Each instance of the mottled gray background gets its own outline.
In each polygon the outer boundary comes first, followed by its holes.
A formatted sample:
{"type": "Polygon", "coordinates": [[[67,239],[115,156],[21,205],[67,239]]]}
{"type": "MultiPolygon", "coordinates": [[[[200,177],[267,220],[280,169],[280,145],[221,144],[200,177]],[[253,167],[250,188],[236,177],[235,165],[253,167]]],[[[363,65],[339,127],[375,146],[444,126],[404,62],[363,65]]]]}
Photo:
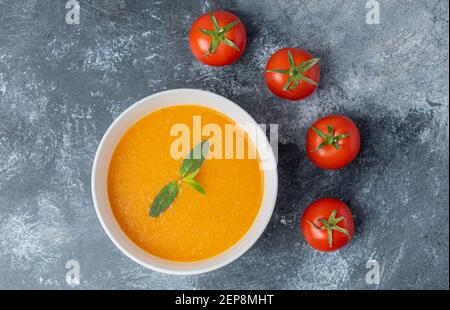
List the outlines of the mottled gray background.
{"type": "Polygon", "coordinates": [[[449,288],[449,140],[448,1],[381,1],[381,25],[366,25],[366,1],[327,0],[313,1],[262,0],[220,1],[81,1],[81,25],[66,25],[65,20],[65,1],[0,0],[0,288],[71,288],[65,282],[65,262],[73,258],[81,264],[81,284],[76,288],[175,289],[264,289],[364,289],[449,288]],[[228,97],[249,112],[260,123],[280,123],[279,170],[280,184],[278,200],[272,220],[262,237],[246,254],[225,268],[198,276],[172,276],[146,270],[123,255],[108,238],[97,219],[91,199],[90,175],[94,154],[101,137],[114,118],[139,99],[162,90],[181,87],[201,88],[228,97]],[[240,16],[248,31],[248,46],[242,58],[234,65],[224,68],[211,68],[196,61],[190,52],[187,39],[189,27],[196,18],[211,7],[227,9],[240,16]],[[304,154],[305,132],[315,119],[332,113],[342,113],[354,119],[362,132],[362,150],[356,161],[341,171],[326,172],[314,167],[304,154]],[[321,58],[322,81],[317,93],[304,102],[289,102],[274,98],[265,87],[262,71],[269,56],[280,47],[302,47],[321,58]],[[299,217],[309,203],[324,196],[340,197],[349,204],[355,215],[356,235],[350,245],[337,253],[321,254],[307,246],[299,231],[299,217]],[[378,260],[381,267],[381,285],[365,284],[366,262],[369,258],[378,260]]]}

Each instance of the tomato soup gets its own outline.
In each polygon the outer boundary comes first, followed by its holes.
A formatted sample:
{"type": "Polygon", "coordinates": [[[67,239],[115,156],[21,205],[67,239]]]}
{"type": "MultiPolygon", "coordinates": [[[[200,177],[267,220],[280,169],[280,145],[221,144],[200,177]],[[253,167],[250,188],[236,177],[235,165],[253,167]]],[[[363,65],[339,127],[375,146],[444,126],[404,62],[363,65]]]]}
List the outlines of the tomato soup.
{"type": "MultiPolygon", "coordinates": [[[[149,217],[149,210],[153,200],[160,190],[169,182],[180,178],[179,170],[184,158],[174,159],[170,152],[172,143],[177,138],[169,135],[173,124],[186,124],[192,131],[194,116],[201,116],[202,124],[216,124],[225,132],[225,126],[235,122],[220,113],[208,108],[192,105],[179,105],[165,108],[153,112],[140,120],[127,131],[121,139],[114,152],[109,166],[108,183],[108,191],[110,204],[115,217],[125,234],[136,244],[149,253],[168,260],[187,262],[206,259],[221,253],[231,247],[243,237],[252,225],[260,209],[263,193],[263,175],[258,154],[250,159],[248,155],[242,159],[211,158],[204,161],[195,179],[204,186],[206,194],[201,194],[187,184],[180,182],[180,192],[170,207],[156,217],[149,217]]],[[[255,148],[250,138],[242,131],[246,148],[255,148]]],[[[203,135],[202,139],[210,138],[203,135]]]]}

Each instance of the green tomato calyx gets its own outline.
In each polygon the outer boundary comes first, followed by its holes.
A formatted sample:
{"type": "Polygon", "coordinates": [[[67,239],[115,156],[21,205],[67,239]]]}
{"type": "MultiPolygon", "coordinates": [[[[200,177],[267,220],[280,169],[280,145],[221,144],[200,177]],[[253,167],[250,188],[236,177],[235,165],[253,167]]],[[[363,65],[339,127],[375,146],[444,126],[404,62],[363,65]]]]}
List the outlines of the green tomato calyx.
{"type": "Polygon", "coordinates": [[[350,234],[349,233],[346,229],[339,226],[337,224],[345,219],[343,216],[336,218],[337,212],[337,210],[333,210],[331,214],[328,219],[321,219],[317,220],[323,225],[320,227],[311,222],[307,220],[307,223],[311,226],[316,229],[325,230],[327,230],[328,236],[328,244],[329,248],[332,248],[333,242],[333,230],[334,230],[338,231],[344,234],[349,238],[350,238],[350,234]]]}
{"type": "Polygon", "coordinates": [[[220,27],[216,18],[213,12],[209,12],[212,22],[213,26],[213,30],[204,29],[200,28],[199,30],[204,34],[208,36],[212,37],[212,41],[208,50],[204,55],[204,57],[213,54],[217,49],[221,42],[239,51],[241,51],[234,42],[225,37],[225,34],[238,24],[241,22],[238,20],[232,22],[223,27],[220,27]]]}
{"type": "Polygon", "coordinates": [[[283,87],[283,91],[293,90],[298,87],[301,81],[303,81],[316,86],[319,84],[317,82],[305,76],[304,73],[310,69],[319,62],[320,58],[312,58],[303,62],[296,66],[295,61],[292,54],[290,50],[288,50],[288,57],[290,68],[287,70],[280,69],[266,70],[266,72],[277,73],[289,75],[289,77],[283,87]]]}
{"type": "Polygon", "coordinates": [[[323,139],[323,142],[315,149],[309,152],[315,152],[321,149],[325,146],[328,145],[332,145],[335,149],[339,150],[341,147],[339,143],[340,140],[347,138],[350,134],[351,133],[337,135],[336,137],[334,134],[334,130],[332,126],[331,125],[327,125],[327,133],[325,133],[313,126],[312,125],[312,130],[319,136],[323,139]]]}

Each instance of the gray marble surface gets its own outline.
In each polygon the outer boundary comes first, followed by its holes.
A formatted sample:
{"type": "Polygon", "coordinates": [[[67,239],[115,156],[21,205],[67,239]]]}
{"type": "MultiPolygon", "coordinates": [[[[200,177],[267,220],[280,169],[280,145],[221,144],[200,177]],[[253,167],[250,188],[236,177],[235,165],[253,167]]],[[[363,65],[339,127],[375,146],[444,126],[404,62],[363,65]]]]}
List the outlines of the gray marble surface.
{"type": "Polygon", "coordinates": [[[260,0],[220,1],[81,1],[80,25],[65,24],[65,1],[0,0],[0,288],[83,289],[403,289],[449,289],[449,114],[448,1],[380,1],[381,20],[379,25],[366,25],[366,1],[323,0],[315,1],[260,0]],[[101,137],[114,118],[139,99],[162,90],[182,87],[201,88],[225,96],[239,104],[259,122],[280,124],[279,167],[280,188],[274,215],[264,234],[250,250],[235,262],[219,270],[196,276],[172,276],[146,270],[123,255],[110,241],[96,217],[90,193],[90,175],[94,154],[101,137]],[[234,65],[224,68],[211,68],[196,61],[190,52],[187,39],[189,29],[195,18],[211,8],[229,10],[240,16],[248,31],[248,46],[242,58],[234,65]],[[342,113],[354,119],[362,132],[362,150],[356,161],[341,171],[327,172],[315,168],[304,155],[305,132],[313,120],[331,113],[342,113]],[[275,98],[265,87],[263,69],[269,56],[280,47],[302,47],[321,58],[322,82],[316,94],[304,102],[288,102],[275,98]],[[354,240],[343,250],[329,254],[316,252],[306,245],[299,230],[299,217],[309,203],[325,195],[340,198],[348,203],[355,215],[356,230],[354,240]],[[81,284],[72,288],[65,282],[66,262],[72,259],[80,261],[81,284]],[[381,266],[381,284],[366,285],[366,261],[376,259],[381,266]]]}

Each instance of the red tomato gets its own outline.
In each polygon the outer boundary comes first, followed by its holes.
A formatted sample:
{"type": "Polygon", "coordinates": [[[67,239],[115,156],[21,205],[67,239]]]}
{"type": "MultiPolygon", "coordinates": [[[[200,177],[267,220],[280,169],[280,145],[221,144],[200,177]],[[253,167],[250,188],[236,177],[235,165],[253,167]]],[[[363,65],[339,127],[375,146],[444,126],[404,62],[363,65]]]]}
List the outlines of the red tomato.
{"type": "Polygon", "coordinates": [[[197,59],[206,64],[212,66],[224,66],[233,63],[243,54],[246,44],[246,31],[244,26],[237,16],[229,12],[223,11],[215,11],[203,15],[196,20],[192,25],[189,37],[190,48],[197,59]]]}
{"type": "Polygon", "coordinates": [[[265,68],[265,77],[268,88],[277,96],[285,99],[294,100],[298,100],[306,98],[315,91],[320,80],[320,71],[318,63],[319,58],[314,58],[306,51],[296,48],[285,48],[278,51],[271,56],[265,68]]]}
{"type": "Polygon", "coordinates": [[[340,115],[332,115],[320,119],[314,123],[307,133],[306,146],[307,155],[314,164],[323,169],[338,169],[344,167],[354,160],[358,153],[360,148],[360,134],[358,129],[352,120],[347,117],[340,115]]]}
{"type": "Polygon", "coordinates": [[[354,233],[354,225],[351,211],[345,203],[340,200],[331,198],[324,198],[316,201],[307,208],[304,212],[301,219],[301,229],[306,240],[314,249],[327,252],[334,251],[346,245],[350,240],[354,233]]]}

